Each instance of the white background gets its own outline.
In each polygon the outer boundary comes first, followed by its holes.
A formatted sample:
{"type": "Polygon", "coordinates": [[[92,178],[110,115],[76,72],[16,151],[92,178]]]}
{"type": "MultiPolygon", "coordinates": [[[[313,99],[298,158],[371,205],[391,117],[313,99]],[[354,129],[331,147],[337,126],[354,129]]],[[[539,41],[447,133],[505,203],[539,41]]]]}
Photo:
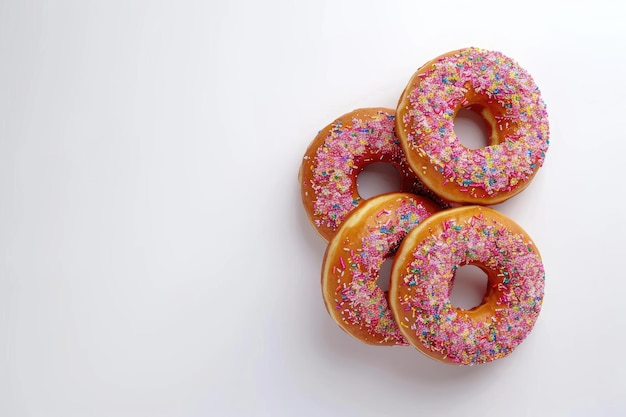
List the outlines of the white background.
{"type": "Polygon", "coordinates": [[[624,235],[622,196],[625,186],[626,13],[623,2],[586,2],[352,1],[1,1],[0,6],[0,416],[284,416],[527,415],[577,416],[626,415],[624,235]],[[301,206],[297,173],[303,153],[317,131],[337,117],[358,107],[393,106],[411,75],[424,61],[466,45],[498,50],[514,58],[533,75],[549,108],[552,142],[544,166],[526,191],[497,208],[525,227],[543,253],[547,277],[544,308],[532,334],[510,357],[478,367],[455,367],[434,362],[412,349],[364,346],[343,333],[325,313],[318,281],[325,245],[309,224],[301,206]]]}

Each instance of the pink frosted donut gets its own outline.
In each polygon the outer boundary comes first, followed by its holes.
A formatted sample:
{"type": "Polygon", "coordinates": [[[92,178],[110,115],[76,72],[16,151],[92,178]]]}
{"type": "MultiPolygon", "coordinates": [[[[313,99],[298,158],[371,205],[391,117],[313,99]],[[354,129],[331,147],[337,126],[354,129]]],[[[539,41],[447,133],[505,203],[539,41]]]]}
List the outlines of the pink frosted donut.
{"type": "Polygon", "coordinates": [[[408,165],[394,132],[395,122],[395,111],[383,108],[359,109],[344,115],[322,129],[309,146],[304,156],[299,172],[302,200],[309,219],[319,233],[325,240],[329,240],[349,213],[364,201],[357,191],[357,176],[367,166],[376,162],[386,162],[392,164],[401,175],[401,191],[434,197],[441,206],[446,204],[432,194],[418,179],[408,165]]]}
{"type": "Polygon", "coordinates": [[[498,52],[472,48],[468,48],[447,53],[427,63],[414,74],[399,100],[396,132],[410,165],[424,184],[443,199],[459,203],[482,204],[493,204],[501,202],[522,191],[529,183],[543,163],[549,144],[549,129],[546,107],[531,76],[513,60],[498,52]],[[475,111],[483,117],[489,130],[489,145],[479,149],[467,149],[457,138],[453,129],[457,112],[463,108],[475,111]]]}
{"type": "Polygon", "coordinates": [[[330,315],[346,332],[365,343],[384,345],[406,345],[405,340],[394,321],[384,292],[377,284],[380,268],[385,259],[392,256],[405,235],[414,227],[433,213],[439,210],[438,206],[426,198],[407,193],[391,193],[369,199],[350,214],[339,228],[329,243],[324,258],[322,270],[322,289],[325,305],[330,315]]]}
{"type": "Polygon", "coordinates": [[[441,211],[426,219],[406,236],[396,255],[392,269],[389,297],[390,306],[403,334],[411,345],[432,358],[451,364],[470,365],[491,361],[508,355],[521,343],[532,329],[541,309],[544,291],[544,268],[535,244],[519,225],[504,215],[492,209],[479,206],[468,206],[441,211]],[[465,310],[454,307],[449,299],[456,269],[467,264],[478,265],[488,276],[488,289],[481,304],[473,309],[465,310]]]}

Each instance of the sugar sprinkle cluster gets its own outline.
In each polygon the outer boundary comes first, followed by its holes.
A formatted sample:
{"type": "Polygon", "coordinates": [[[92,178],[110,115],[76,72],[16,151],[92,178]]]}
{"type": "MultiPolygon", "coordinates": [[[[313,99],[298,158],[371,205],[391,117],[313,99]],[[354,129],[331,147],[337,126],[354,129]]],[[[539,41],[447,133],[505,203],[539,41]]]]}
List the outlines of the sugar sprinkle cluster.
{"type": "Polygon", "coordinates": [[[455,363],[466,365],[487,362],[507,355],[521,342],[531,330],[540,312],[543,297],[545,276],[542,262],[534,246],[527,237],[513,232],[497,221],[482,215],[460,221],[452,217],[444,221],[441,229],[418,243],[412,251],[413,259],[406,270],[401,273],[399,300],[410,325],[402,322],[424,346],[433,351],[442,353],[455,363]],[[471,263],[478,263],[493,271],[497,271],[498,281],[489,283],[498,290],[492,292],[498,297],[493,315],[486,321],[477,321],[452,305],[449,296],[455,272],[459,267],[471,263]]]}
{"type": "MultiPolygon", "coordinates": [[[[406,234],[423,220],[432,214],[417,199],[390,195],[381,202],[400,200],[400,205],[392,210],[382,208],[375,215],[366,217],[358,226],[366,228],[357,234],[362,237],[360,241],[354,242],[347,241],[341,234],[336,238],[345,243],[335,258],[328,261],[333,265],[331,283],[336,278],[337,286],[335,293],[335,309],[339,310],[344,323],[365,327],[375,338],[401,345],[407,344],[394,320],[384,292],[377,284],[380,268],[385,259],[393,255],[406,234]]],[[[378,200],[370,203],[383,206],[378,200]]]]}
{"type": "Polygon", "coordinates": [[[458,184],[462,191],[472,193],[477,189],[483,189],[488,195],[513,189],[520,181],[528,179],[543,163],[549,143],[549,130],[546,107],[530,74],[511,59],[501,53],[474,48],[467,48],[449,56],[443,56],[424,71],[407,97],[410,105],[402,120],[407,130],[408,146],[422,156],[426,156],[445,179],[445,183],[452,182],[458,184]],[[494,114],[498,130],[507,131],[501,143],[478,149],[468,149],[461,144],[454,132],[454,119],[457,109],[473,105],[466,99],[469,89],[486,98],[488,105],[502,109],[502,114],[494,114]],[[509,123],[515,128],[509,130],[509,123]]]}
{"type": "Polygon", "coordinates": [[[489,215],[493,210],[484,208],[473,216],[459,208],[444,210],[443,223],[424,222],[432,213],[409,194],[390,195],[363,201],[357,191],[356,176],[366,165],[378,161],[392,163],[402,174],[402,191],[433,197],[443,209],[454,206],[436,196],[446,194],[439,188],[454,183],[462,191],[479,198],[513,190],[521,182],[529,180],[543,163],[549,144],[549,132],[546,107],[531,76],[513,60],[498,52],[469,48],[441,56],[418,71],[407,88],[408,105],[401,99],[403,117],[397,121],[392,111],[378,111],[374,114],[352,113],[342,117],[317,136],[304,158],[301,170],[303,203],[319,232],[327,228],[337,232],[330,240],[324,263],[322,279],[327,310],[343,328],[364,342],[404,345],[411,344],[447,362],[466,365],[488,362],[508,355],[525,339],[537,320],[543,300],[545,277],[542,261],[532,241],[520,227],[505,227],[503,215],[489,215]],[[481,305],[471,310],[457,309],[449,299],[456,271],[467,263],[477,265],[488,271],[490,287],[481,305]],[[493,131],[492,136],[496,143],[477,150],[464,147],[454,133],[454,118],[460,108],[481,108],[493,131]],[[394,255],[407,235],[420,232],[419,239],[401,247],[403,261],[394,263],[391,304],[377,283],[383,260],[394,255]],[[421,174],[433,167],[443,178],[443,183],[426,185],[419,180],[405,158],[405,152],[416,152],[422,159],[421,174]],[[400,205],[375,206],[386,198],[395,198],[400,205]],[[403,127],[404,151],[393,130],[403,127]]]}
{"type": "Polygon", "coordinates": [[[356,176],[365,164],[378,161],[393,162],[399,165],[406,166],[404,156],[398,140],[394,134],[395,115],[380,110],[375,117],[353,117],[350,126],[338,121],[333,125],[323,143],[316,151],[315,160],[311,164],[313,175],[311,186],[315,193],[313,211],[316,227],[322,225],[335,229],[342,223],[345,218],[361,201],[356,189],[356,176]]]}

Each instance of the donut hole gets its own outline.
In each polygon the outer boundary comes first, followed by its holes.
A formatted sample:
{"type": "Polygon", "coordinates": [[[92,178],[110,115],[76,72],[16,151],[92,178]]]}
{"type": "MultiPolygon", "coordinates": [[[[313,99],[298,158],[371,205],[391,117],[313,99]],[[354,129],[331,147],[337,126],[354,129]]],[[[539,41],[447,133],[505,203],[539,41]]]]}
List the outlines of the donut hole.
{"type": "Polygon", "coordinates": [[[386,294],[388,294],[390,283],[392,264],[393,266],[393,257],[387,257],[383,262],[379,270],[379,275],[376,283],[378,287],[382,289],[386,294]]]}
{"type": "Polygon", "coordinates": [[[454,132],[461,144],[467,148],[472,149],[478,149],[483,148],[489,145],[489,127],[487,121],[482,117],[477,109],[467,108],[463,108],[458,111],[454,120],[454,132]]]}
{"type": "Polygon", "coordinates": [[[376,162],[365,167],[357,176],[357,191],[362,199],[368,199],[378,195],[393,192],[397,192],[401,190],[401,177],[399,172],[392,164],[384,162],[376,162]]]}
{"type": "Polygon", "coordinates": [[[488,275],[479,267],[471,264],[462,266],[456,270],[449,298],[454,307],[464,310],[470,310],[482,304],[488,289],[488,275]]]}

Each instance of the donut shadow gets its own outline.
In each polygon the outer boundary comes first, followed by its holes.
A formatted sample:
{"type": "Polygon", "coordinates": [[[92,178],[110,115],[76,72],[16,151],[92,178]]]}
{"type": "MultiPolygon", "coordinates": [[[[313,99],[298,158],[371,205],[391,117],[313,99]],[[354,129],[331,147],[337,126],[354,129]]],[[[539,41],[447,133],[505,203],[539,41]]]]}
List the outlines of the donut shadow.
{"type": "Polygon", "coordinates": [[[475,379],[481,379],[492,371],[495,363],[490,363],[473,366],[462,366],[446,364],[433,360],[411,346],[378,346],[365,344],[353,338],[342,330],[329,319],[327,320],[318,320],[317,332],[319,341],[318,345],[319,353],[329,358],[330,363],[340,362],[342,367],[369,368],[372,375],[379,376],[384,373],[387,378],[412,386],[417,389],[432,391],[448,390],[451,385],[462,384],[475,379]]]}

